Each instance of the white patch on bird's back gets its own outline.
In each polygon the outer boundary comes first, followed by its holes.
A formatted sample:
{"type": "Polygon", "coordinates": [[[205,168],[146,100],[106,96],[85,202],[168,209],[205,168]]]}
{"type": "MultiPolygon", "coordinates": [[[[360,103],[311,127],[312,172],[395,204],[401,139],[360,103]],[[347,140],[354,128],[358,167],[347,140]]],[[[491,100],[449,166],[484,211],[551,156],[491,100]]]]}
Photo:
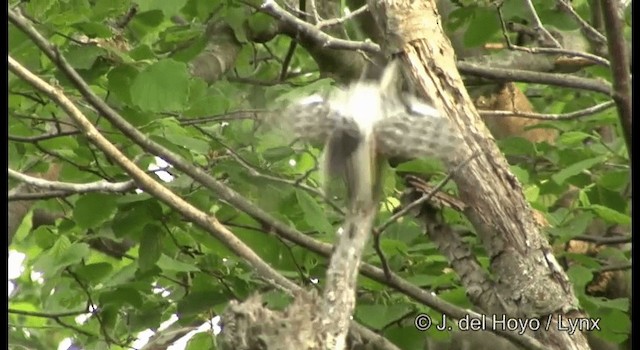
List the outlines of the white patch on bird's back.
{"type": "Polygon", "coordinates": [[[373,127],[377,121],[383,117],[383,108],[378,85],[367,83],[358,83],[349,87],[345,90],[337,91],[330,101],[332,108],[336,110],[341,116],[351,118],[355,121],[359,128],[362,135],[368,135],[372,133],[373,127]]]}

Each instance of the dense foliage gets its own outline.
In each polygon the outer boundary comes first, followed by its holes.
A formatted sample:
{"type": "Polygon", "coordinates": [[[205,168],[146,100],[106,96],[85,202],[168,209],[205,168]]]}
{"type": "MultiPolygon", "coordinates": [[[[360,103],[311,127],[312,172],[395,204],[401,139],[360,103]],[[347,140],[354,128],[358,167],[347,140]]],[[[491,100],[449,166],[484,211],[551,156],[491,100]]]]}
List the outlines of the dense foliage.
{"type": "MultiPolygon", "coordinates": [[[[277,21],[241,2],[201,0],[149,0],[133,1],[34,0],[18,5],[23,13],[101,98],[147,137],[200,168],[273,217],[318,241],[331,243],[342,220],[339,198],[331,204],[321,196],[317,164],[320,148],[295,144],[271,111],[291,100],[330,88],[334,83],[304,48],[292,46],[288,35],[272,36],[277,21]]],[[[122,191],[79,193],[50,188],[41,192],[10,242],[10,249],[26,255],[20,275],[10,281],[15,288],[9,297],[9,348],[53,349],[67,337],[84,349],[125,349],[146,329],[155,330],[174,314],[179,320],[156,342],[167,344],[222,312],[230,299],[242,300],[259,291],[271,308],[283,308],[290,298],[260,276],[224,244],[151,195],[129,186],[122,191]]],[[[571,279],[582,306],[591,317],[601,318],[599,337],[615,343],[625,342],[630,333],[629,298],[607,298],[607,292],[597,288],[605,270],[624,271],[630,268],[630,249],[618,245],[576,248],[571,239],[605,235],[615,230],[630,233],[629,162],[615,107],[585,117],[542,123],[535,127],[560,130],[556,144],[533,143],[517,136],[498,141],[533,208],[542,212],[550,225],[546,232],[571,279]],[[567,205],[558,205],[558,200],[572,187],[578,197],[567,205]],[[612,134],[605,138],[599,131],[613,125],[612,134]]],[[[9,55],[36,75],[62,90],[115,146],[142,169],[163,170],[172,175],[158,180],[194,206],[214,216],[281,274],[301,285],[322,284],[327,257],[281,238],[267,222],[261,222],[189,176],[166,165],[100,115],[56,64],[46,57],[28,35],[11,23],[9,27],[9,55]]],[[[62,109],[24,80],[9,74],[9,168],[27,174],[45,174],[60,165],[55,181],[78,184],[106,180],[112,182],[129,181],[128,174],[77,130],[62,109]]],[[[390,269],[415,284],[465,309],[471,306],[455,273],[416,221],[407,216],[387,228],[379,243],[390,269]]],[[[419,349],[426,333],[415,330],[413,316],[426,312],[439,321],[442,316],[380,282],[362,276],[354,319],[384,335],[403,349],[419,349]]],[[[547,85],[517,84],[528,94],[536,112],[555,115],[579,110],[610,100],[603,94],[547,85]]],[[[406,187],[400,173],[418,174],[437,184],[446,174],[441,164],[428,160],[413,160],[388,171],[378,223],[384,223],[399,205],[400,192],[406,187]]],[[[470,6],[450,17],[449,27],[469,26],[463,42],[470,47],[502,41],[501,27],[493,7],[470,6]]],[[[465,216],[448,207],[442,214],[474,247],[482,264],[489,263],[465,216]]],[[[579,29],[578,25],[552,10],[552,1],[535,1],[542,22],[568,31],[579,29]]],[[[576,74],[611,82],[611,70],[593,65],[576,74]]],[[[214,336],[205,333],[191,339],[188,349],[213,348],[214,336]]],[[[380,266],[380,256],[369,246],[364,262],[380,266]]],[[[580,14],[589,17],[587,1],[572,2],[580,14]]],[[[357,27],[348,21],[346,27],[352,39],[362,39],[357,27]]],[[[506,6],[504,16],[518,17],[518,6],[506,6]]],[[[426,336],[441,339],[449,335],[430,329],[426,336]]],[[[455,196],[456,186],[449,182],[442,190],[455,196]]],[[[19,184],[12,178],[10,188],[19,184]]]]}

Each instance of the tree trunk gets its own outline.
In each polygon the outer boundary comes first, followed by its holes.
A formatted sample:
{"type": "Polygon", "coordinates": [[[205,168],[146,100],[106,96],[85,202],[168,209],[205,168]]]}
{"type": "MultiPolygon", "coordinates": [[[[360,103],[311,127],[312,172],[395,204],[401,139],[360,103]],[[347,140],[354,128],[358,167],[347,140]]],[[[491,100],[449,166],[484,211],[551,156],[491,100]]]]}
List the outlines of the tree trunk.
{"type": "Polygon", "coordinates": [[[571,333],[561,329],[568,326],[569,320],[585,316],[578,308],[578,303],[566,274],[553,256],[548,242],[541,232],[524,197],[520,183],[509,170],[507,162],[474,108],[456,68],[454,52],[442,29],[435,0],[391,0],[377,1],[369,0],[369,8],[385,36],[383,47],[385,53],[400,58],[408,69],[408,75],[415,83],[416,89],[456,124],[466,143],[459,161],[476,153],[481,154],[454,174],[461,200],[468,204],[465,214],[474,226],[491,261],[490,269],[494,279],[492,289],[468,291],[471,300],[488,315],[505,315],[509,318],[538,319],[541,325],[540,330],[527,332],[551,349],[589,349],[587,342],[582,332],[571,333]]]}

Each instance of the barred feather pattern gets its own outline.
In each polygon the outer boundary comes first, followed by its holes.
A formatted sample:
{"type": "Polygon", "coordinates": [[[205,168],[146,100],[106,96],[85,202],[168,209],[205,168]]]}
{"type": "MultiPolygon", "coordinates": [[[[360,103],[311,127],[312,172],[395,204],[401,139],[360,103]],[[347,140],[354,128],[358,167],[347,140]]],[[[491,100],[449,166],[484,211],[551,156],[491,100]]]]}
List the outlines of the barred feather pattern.
{"type": "MultiPolygon", "coordinates": [[[[396,101],[382,101],[381,117],[377,118],[373,126],[373,139],[375,143],[374,149],[379,155],[387,157],[418,158],[437,158],[443,160],[449,160],[463,141],[448,119],[441,116],[435,109],[413,97],[404,96],[396,101]]],[[[319,145],[324,144],[334,132],[343,132],[355,138],[359,137],[360,133],[356,117],[341,114],[331,101],[332,94],[327,98],[318,95],[314,95],[291,106],[285,113],[289,129],[297,139],[319,145]]],[[[373,101],[377,96],[371,96],[373,101]]]]}
{"type": "Polygon", "coordinates": [[[284,116],[288,128],[296,138],[317,145],[324,144],[324,164],[325,186],[329,176],[342,178],[347,188],[347,195],[350,203],[375,201],[376,192],[379,186],[379,157],[400,157],[406,159],[433,157],[446,161],[453,160],[458,147],[463,141],[448,119],[440,115],[437,110],[413,96],[399,92],[398,83],[399,68],[397,64],[392,64],[386,69],[380,82],[363,81],[357,82],[345,88],[334,91],[327,96],[314,95],[301,100],[289,107],[284,116]]]}

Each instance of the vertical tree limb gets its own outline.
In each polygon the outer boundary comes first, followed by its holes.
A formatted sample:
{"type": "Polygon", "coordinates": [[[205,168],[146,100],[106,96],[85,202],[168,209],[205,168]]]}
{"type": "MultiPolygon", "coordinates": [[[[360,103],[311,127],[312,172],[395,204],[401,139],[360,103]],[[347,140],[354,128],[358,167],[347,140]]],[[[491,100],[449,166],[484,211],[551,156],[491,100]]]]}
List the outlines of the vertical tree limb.
{"type": "Polygon", "coordinates": [[[614,91],[613,98],[616,103],[624,137],[626,142],[630,163],[632,154],[631,135],[632,103],[631,94],[631,78],[628,57],[623,33],[623,25],[622,20],[619,15],[619,1],[615,0],[602,0],[600,3],[602,8],[602,12],[607,38],[607,42],[612,64],[613,82],[614,91]]]}

